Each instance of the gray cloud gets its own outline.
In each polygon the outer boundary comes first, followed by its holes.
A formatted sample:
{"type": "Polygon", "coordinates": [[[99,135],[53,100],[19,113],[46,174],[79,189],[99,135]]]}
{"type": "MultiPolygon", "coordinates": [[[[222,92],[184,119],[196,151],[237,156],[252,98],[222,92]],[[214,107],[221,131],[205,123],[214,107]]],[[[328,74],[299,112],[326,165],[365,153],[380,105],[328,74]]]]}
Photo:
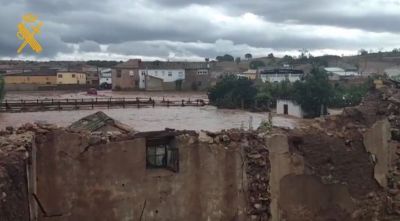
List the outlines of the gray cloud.
{"type": "Polygon", "coordinates": [[[212,57],[225,53],[231,53],[237,56],[247,52],[267,54],[271,51],[295,51],[300,48],[307,48],[311,50],[336,50],[340,53],[345,50],[356,51],[361,48],[399,47],[397,40],[399,36],[400,28],[397,24],[400,18],[400,3],[395,0],[368,0],[364,1],[348,0],[280,0],[256,0],[252,1],[232,0],[213,1],[209,0],[118,0],[114,1],[76,0],[31,0],[16,1],[0,0],[0,28],[0,57],[15,57],[17,49],[21,41],[15,37],[17,23],[21,21],[22,15],[28,12],[36,13],[44,23],[42,34],[37,36],[44,48],[43,53],[36,55],[27,50],[24,55],[51,58],[60,54],[83,53],[101,53],[99,45],[107,45],[109,54],[132,56],[166,57],[212,57]],[[71,45],[77,45],[78,51],[74,51],[71,45]]]}

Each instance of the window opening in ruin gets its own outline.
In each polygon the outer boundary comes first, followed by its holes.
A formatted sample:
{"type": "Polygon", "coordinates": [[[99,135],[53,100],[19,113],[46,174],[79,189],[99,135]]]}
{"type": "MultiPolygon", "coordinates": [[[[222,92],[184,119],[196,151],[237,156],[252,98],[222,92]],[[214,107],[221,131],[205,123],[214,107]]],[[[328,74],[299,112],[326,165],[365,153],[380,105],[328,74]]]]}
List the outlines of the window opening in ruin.
{"type": "Polygon", "coordinates": [[[179,172],[179,154],[178,149],[174,146],[173,137],[164,137],[162,138],[151,138],[146,140],[146,168],[150,169],[159,168],[163,168],[168,169],[174,172],[179,172]]]}

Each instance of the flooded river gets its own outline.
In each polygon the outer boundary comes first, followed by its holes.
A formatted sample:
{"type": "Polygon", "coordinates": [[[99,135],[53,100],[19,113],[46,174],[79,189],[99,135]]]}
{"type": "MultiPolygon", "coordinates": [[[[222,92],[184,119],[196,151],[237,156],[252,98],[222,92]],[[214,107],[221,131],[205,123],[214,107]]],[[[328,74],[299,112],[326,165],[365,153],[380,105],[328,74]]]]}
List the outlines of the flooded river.
{"type": "MultiPolygon", "coordinates": [[[[130,126],[136,130],[141,131],[162,130],[166,128],[172,128],[177,129],[218,131],[223,129],[238,128],[242,127],[247,128],[251,125],[256,129],[262,121],[268,118],[267,113],[252,113],[247,111],[218,109],[212,106],[207,106],[203,107],[159,107],[116,109],[104,109],[65,111],[31,112],[21,113],[0,113],[0,129],[10,125],[15,127],[23,124],[27,122],[36,122],[38,121],[52,123],[61,126],[67,126],[83,117],[98,111],[102,111],[111,117],[121,122],[130,126]]],[[[164,97],[171,100],[188,99],[207,99],[206,94],[194,93],[165,93],[155,92],[151,93],[145,92],[114,92],[109,91],[101,93],[97,96],[110,97],[147,97],[160,98],[164,97]]],[[[82,98],[88,96],[83,92],[76,93],[54,92],[36,92],[32,93],[22,92],[14,93],[7,93],[6,99],[25,99],[54,98],[82,98]]],[[[273,118],[274,125],[293,128],[296,124],[296,120],[277,116],[273,118]]]]}

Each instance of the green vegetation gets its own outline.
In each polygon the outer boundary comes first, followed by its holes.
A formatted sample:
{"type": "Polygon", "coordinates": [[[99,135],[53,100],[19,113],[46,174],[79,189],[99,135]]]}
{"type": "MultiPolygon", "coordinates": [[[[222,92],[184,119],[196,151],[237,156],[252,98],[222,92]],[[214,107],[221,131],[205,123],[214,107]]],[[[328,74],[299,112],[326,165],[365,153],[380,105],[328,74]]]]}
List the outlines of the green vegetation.
{"type": "Polygon", "coordinates": [[[251,69],[257,69],[261,67],[265,67],[266,66],[264,62],[259,60],[253,60],[255,61],[251,61],[249,66],[250,66],[251,69]]]}
{"type": "Polygon", "coordinates": [[[222,108],[239,108],[237,107],[245,108],[249,108],[253,105],[254,99],[257,93],[257,90],[252,81],[244,78],[239,78],[235,76],[226,76],[213,87],[209,91],[208,96],[211,103],[216,106],[222,108]]]}
{"type": "Polygon", "coordinates": [[[358,105],[362,100],[362,99],[368,91],[369,90],[373,87],[373,81],[370,77],[367,81],[360,85],[355,85],[344,87],[346,86],[340,85],[336,86],[334,90],[334,96],[331,98],[329,106],[333,108],[341,108],[345,107],[358,105]]]}
{"type": "Polygon", "coordinates": [[[234,57],[232,55],[226,54],[223,56],[217,56],[216,59],[218,62],[227,61],[232,62],[234,61],[234,57]]]}
{"type": "Polygon", "coordinates": [[[5,90],[4,86],[5,88],[4,83],[5,85],[4,79],[2,75],[0,75],[0,102],[2,101],[5,95],[5,90]]]}
{"type": "Polygon", "coordinates": [[[304,81],[298,81],[293,84],[293,92],[291,96],[303,109],[310,117],[315,117],[320,115],[322,111],[325,112],[328,105],[329,105],[331,97],[333,96],[334,92],[333,88],[330,83],[328,78],[328,74],[323,69],[313,68],[310,74],[305,77],[304,81]]]}
{"type": "Polygon", "coordinates": [[[338,108],[357,105],[361,102],[362,98],[370,88],[372,84],[372,80],[368,80],[365,84],[348,86],[338,85],[334,86],[329,82],[328,75],[323,69],[314,68],[309,75],[305,77],[304,81],[299,81],[292,83],[288,81],[284,81],[279,83],[269,83],[253,82],[247,79],[230,76],[225,77],[209,90],[209,98],[211,103],[221,108],[242,108],[260,110],[267,110],[272,107],[274,108],[277,99],[288,99],[293,100],[300,104],[309,117],[318,117],[322,112],[326,113],[327,107],[338,108]]]}
{"type": "Polygon", "coordinates": [[[252,54],[248,53],[246,55],[245,53],[245,58],[248,60],[252,59],[253,55],[252,57],[252,54]]]}

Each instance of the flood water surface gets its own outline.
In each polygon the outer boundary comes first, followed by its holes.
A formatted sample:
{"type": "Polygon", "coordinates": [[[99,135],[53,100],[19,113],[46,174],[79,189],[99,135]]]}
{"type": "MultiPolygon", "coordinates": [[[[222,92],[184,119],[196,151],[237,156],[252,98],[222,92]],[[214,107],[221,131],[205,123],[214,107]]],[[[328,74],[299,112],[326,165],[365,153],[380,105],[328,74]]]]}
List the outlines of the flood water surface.
{"type": "MultiPolygon", "coordinates": [[[[238,110],[232,110],[218,109],[212,106],[207,106],[203,107],[169,107],[113,109],[104,109],[65,111],[32,112],[16,113],[0,113],[0,128],[4,128],[7,126],[12,126],[16,127],[28,122],[45,122],[54,124],[65,127],[85,116],[92,114],[98,111],[102,111],[111,117],[129,126],[138,131],[145,131],[162,130],[166,128],[194,130],[199,131],[199,130],[218,131],[225,129],[238,128],[242,127],[246,129],[251,124],[253,128],[257,128],[262,121],[268,119],[268,113],[255,113],[238,110]]],[[[161,97],[165,96],[172,99],[203,98],[208,97],[203,93],[162,93],[158,92],[154,93],[140,92],[102,92],[104,96],[111,97],[128,97],[143,96],[161,97]]],[[[86,96],[84,92],[76,93],[46,92],[36,92],[32,93],[22,92],[7,94],[7,99],[28,99],[51,98],[81,98],[86,96]]],[[[277,126],[293,128],[296,124],[296,120],[277,116],[273,118],[273,123],[277,126]]]]}
{"type": "MultiPolygon", "coordinates": [[[[67,126],[83,117],[98,111],[102,111],[111,117],[133,128],[138,131],[143,131],[162,130],[166,128],[194,130],[199,130],[218,131],[223,129],[240,128],[248,128],[250,124],[256,129],[262,121],[268,118],[267,113],[254,113],[237,110],[223,110],[210,106],[204,107],[159,107],[153,108],[109,109],[66,111],[30,112],[22,113],[0,113],[0,129],[10,125],[16,127],[28,122],[45,122],[59,125],[60,126],[67,126]]],[[[281,117],[274,117],[273,120],[274,125],[286,127],[295,127],[295,120],[281,117]]]]}

